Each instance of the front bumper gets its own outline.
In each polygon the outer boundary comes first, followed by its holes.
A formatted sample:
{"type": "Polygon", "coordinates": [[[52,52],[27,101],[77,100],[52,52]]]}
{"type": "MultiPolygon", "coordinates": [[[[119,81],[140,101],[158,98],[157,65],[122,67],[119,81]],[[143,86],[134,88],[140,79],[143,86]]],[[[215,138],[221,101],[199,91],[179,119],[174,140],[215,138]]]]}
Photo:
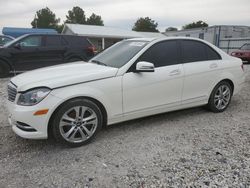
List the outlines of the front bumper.
{"type": "Polygon", "coordinates": [[[10,124],[11,125],[14,132],[21,137],[29,139],[46,139],[48,136],[48,125],[50,117],[61,100],[53,95],[49,94],[45,99],[38,104],[33,106],[22,106],[18,105],[14,102],[12,102],[8,101],[7,104],[9,115],[8,119],[10,124]],[[40,115],[36,116],[33,114],[37,111],[43,109],[49,109],[48,113],[44,115],[40,115]],[[24,126],[19,126],[21,125],[26,125],[24,126]]]}

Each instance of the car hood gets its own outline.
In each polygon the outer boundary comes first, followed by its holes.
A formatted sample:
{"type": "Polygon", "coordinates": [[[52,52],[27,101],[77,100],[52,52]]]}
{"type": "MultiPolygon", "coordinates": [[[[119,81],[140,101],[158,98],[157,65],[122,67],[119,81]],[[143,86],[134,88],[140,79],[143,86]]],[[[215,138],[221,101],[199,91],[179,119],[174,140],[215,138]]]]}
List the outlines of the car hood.
{"type": "Polygon", "coordinates": [[[101,79],[107,78],[115,76],[118,70],[117,68],[110,67],[96,64],[92,63],[86,63],[82,62],[78,62],[67,64],[65,64],[43,68],[28,72],[21,74],[11,79],[11,82],[17,86],[19,92],[28,90],[32,88],[43,87],[48,87],[52,89],[59,87],[91,81],[101,79]]]}

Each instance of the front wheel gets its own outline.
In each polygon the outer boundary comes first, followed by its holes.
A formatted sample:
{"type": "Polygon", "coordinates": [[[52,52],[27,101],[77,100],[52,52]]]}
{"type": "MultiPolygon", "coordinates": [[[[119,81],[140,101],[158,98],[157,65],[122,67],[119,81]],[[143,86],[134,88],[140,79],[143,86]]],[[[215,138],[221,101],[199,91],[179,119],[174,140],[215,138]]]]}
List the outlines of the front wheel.
{"type": "Polygon", "coordinates": [[[101,110],[99,108],[95,103],[89,100],[85,99],[75,99],[69,101],[62,105],[55,115],[53,122],[53,133],[56,140],[64,144],[66,144],[72,147],[77,147],[85,144],[92,140],[98,131],[101,129],[103,121],[101,110]]]}
{"type": "Polygon", "coordinates": [[[208,104],[208,108],[212,111],[216,113],[221,112],[223,112],[229,105],[231,101],[232,93],[232,89],[231,85],[227,82],[225,81],[223,81],[216,85],[211,94],[209,100],[208,104]]]}

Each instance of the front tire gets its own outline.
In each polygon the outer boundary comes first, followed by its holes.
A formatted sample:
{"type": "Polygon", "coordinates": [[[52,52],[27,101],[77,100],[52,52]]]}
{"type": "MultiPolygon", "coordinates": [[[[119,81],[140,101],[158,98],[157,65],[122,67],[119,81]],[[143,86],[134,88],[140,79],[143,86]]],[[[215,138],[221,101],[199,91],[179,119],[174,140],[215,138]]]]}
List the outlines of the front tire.
{"type": "Polygon", "coordinates": [[[56,113],[53,120],[53,134],[57,141],[61,143],[72,147],[76,147],[81,146],[90,142],[101,128],[103,123],[103,118],[102,113],[99,107],[95,103],[90,100],[86,99],[75,99],[65,102],[56,113]]]}
{"type": "Polygon", "coordinates": [[[207,106],[210,111],[217,113],[225,111],[229,105],[231,101],[231,99],[233,92],[232,87],[227,81],[223,81],[219,83],[218,83],[213,90],[210,96],[209,101],[207,106]]]}

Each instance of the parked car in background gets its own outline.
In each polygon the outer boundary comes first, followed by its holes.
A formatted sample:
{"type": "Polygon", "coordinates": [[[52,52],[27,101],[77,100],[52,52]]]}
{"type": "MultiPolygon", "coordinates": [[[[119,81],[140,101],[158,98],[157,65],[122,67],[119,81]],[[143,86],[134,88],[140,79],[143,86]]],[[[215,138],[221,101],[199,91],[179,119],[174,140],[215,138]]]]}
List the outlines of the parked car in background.
{"type": "Polygon", "coordinates": [[[14,38],[10,36],[2,35],[0,35],[0,47],[3,46],[9,42],[13,40],[14,40],[14,38]]]}
{"type": "Polygon", "coordinates": [[[15,73],[22,72],[34,69],[60,64],[77,61],[87,61],[95,55],[95,47],[91,44],[87,38],[80,36],[65,35],[53,34],[29,34],[20,37],[8,43],[1,48],[0,49],[0,77],[4,77],[8,76],[10,72],[15,73]]]}
{"type": "Polygon", "coordinates": [[[231,53],[232,56],[237,57],[243,60],[244,61],[250,62],[250,43],[247,43],[245,44],[238,50],[231,53]]]}
{"type": "Polygon", "coordinates": [[[58,141],[71,146],[79,146],[89,142],[103,126],[164,112],[205,105],[213,112],[222,112],[229,106],[232,96],[240,90],[244,82],[244,71],[241,59],[230,56],[210,43],[198,39],[169,37],[158,39],[132,39],[119,42],[99,54],[86,63],[79,62],[40,69],[22,74],[12,78],[8,86],[8,98],[9,120],[15,133],[22,137],[32,139],[44,139],[52,134],[58,141]]]}

